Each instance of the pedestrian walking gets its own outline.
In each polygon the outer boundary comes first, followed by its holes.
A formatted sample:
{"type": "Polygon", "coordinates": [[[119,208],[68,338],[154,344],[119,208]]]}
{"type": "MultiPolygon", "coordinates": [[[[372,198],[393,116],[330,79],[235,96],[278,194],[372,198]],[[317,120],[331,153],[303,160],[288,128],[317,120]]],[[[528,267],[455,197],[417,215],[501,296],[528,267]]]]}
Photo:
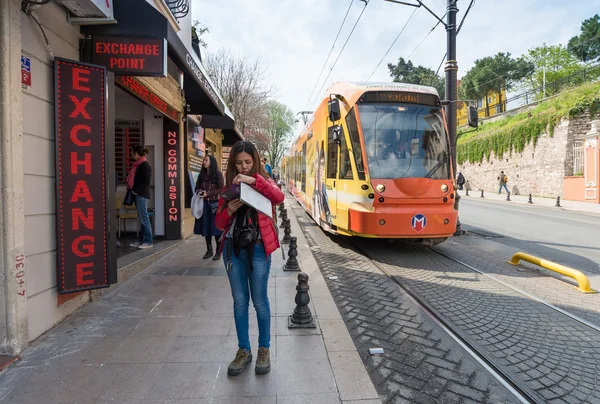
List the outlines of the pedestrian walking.
{"type": "Polygon", "coordinates": [[[508,194],[510,192],[508,188],[507,187],[508,178],[505,174],[504,171],[501,171],[500,174],[497,179],[498,179],[499,183],[499,189],[498,194],[501,194],[502,188],[504,188],[508,194]]]}
{"type": "Polygon", "coordinates": [[[284,195],[273,180],[263,170],[256,148],[252,142],[240,141],[233,146],[228,159],[226,178],[227,189],[220,199],[216,217],[217,228],[223,230],[223,259],[226,267],[234,302],[234,317],[238,341],[238,352],[228,368],[228,374],[232,376],[239,375],[252,360],[251,347],[249,337],[249,301],[251,296],[256,313],[258,325],[258,355],[255,367],[257,375],[270,372],[270,325],[271,317],[270,306],[267,292],[271,261],[271,254],[280,247],[274,222],[270,217],[245,204],[233,196],[228,201],[224,198],[229,191],[235,189],[232,185],[245,183],[270,200],[272,209],[284,201],[284,195]]]}
{"type": "Polygon", "coordinates": [[[463,186],[465,183],[465,178],[462,173],[463,172],[459,172],[458,176],[457,177],[457,182],[458,188],[459,190],[463,190],[463,186]]]}
{"type": "Polygon", "coordinates": [[[273,178],[273,172],[271,167],[268,163],[267,159],[264,156],[261,160],[261,165],[262,165],[264,170],[269,176],[269,177],[273,178]]]}
{"type": "Polygon", "coordinates": [[[150,196],[150,189],[152,170],[145,156],[149,153],[149,150],[140,145],[137,145],[132,148],[132,157],[135,161],[128,175],[127,182],[128,191],[130,188],[134,195],[138,218],[141,223],[142,230],[140,234],[140,240],[129,245],[143,249],[153,247],[153,241],[152,230],[147,207],[150,196]]]}
{"type": "Polygon", "coordinates": [[[203,165],[195,185],[195,192],[201,196],[204,202],[203,213],[200,218],[195,220],[194,233],[205,237],[207,247],[207,251],[202,259],[207,259],[211,257],[214,261],[221,259],[220,240],[222,233],[215,225],[215,218],[219,199],[219,195],[224,189],[224,181],[222,173],[218,168],[218,164],[214,156],[204,156],[203,165]],[[216,243],[215,253],[213,257],[212,239],[214,236],[216,243]]]}

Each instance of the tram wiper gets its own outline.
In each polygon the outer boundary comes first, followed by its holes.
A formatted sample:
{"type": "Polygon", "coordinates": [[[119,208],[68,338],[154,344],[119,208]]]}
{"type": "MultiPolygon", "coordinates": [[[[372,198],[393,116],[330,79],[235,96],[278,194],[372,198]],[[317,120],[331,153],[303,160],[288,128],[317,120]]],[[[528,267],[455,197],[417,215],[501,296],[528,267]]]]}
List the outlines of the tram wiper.
{"type": "Polygon", "coordinates": [[[444,166],[448,162],[447,158],[444,158],[444,159],[438,162],[428,173],[425,177],[426,178],[430,178],[438,171],[440,167],[444,166]]]}

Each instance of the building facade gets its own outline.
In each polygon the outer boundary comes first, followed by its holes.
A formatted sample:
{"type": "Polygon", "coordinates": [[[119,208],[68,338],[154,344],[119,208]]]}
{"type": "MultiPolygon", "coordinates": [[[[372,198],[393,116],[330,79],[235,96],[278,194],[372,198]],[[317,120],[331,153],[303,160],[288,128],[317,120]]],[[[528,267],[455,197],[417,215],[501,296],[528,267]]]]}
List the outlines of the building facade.
{"type": "Polygon", "coordinates": [[[198,162],[207,153],[214,154],[220,162],[222,149],[241,139],[230,112],[200,62],[200,56],[192,45],[190,1],[170,7],[164,0],[82,0],[85,10],[76,10],[66,2],[56,0],[40,6],[22,5],[21,0],[0,1],[0,220],[0,264],[3,288],[0,294],[0,352],[10,355],[17,354],[29,343],[87,302],[125,278],[123,257],[130,252],[135,253],[138,264],[158,253],[120,250],[116,241],[126,233],[135,237],[138,225],[134,208],[123,206],[127,174],[132,166],[131,147],[140,144],[149,150],[148,159],[152,168],[151,193],[149,207],[155,240],[174,244],[192,234],[193,220],[189,210],[194,173],[198,171],[198,162]]]}

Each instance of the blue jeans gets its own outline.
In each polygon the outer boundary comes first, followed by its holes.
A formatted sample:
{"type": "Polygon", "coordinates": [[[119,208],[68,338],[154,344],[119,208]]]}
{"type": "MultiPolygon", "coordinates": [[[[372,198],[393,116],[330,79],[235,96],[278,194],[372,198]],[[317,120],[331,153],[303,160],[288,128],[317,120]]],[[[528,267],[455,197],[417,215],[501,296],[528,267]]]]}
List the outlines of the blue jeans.
{"type": "Polygon", "coordinates": [[[508,194],[510,192],[508,188],[507,187],[506,183],[503,183],[499,185],[499,189],[498,193],[500,194],[502,190],[502,188],[504,188],[508,194]]]}
{"type": "Polygon", "coordinates": [[[152,230],[148,212],[147,206],[149,199],[139,195],[135,195],[135,203],[139,219],[141,223],[142,228],[141,235],[141,243],[146,244],[153,244],[152,235],[152,230]]]}
{"type": "MultiPolygon", "coordinates": [[[[227,271],[234,302],[234,317],[238,340],[238,347],[242,349],[251,350],[249,335],[249,301],[251,296],[254,307],[256,311],[259,331],[259,347],[270,348],[270,325],[271,315],[268,294],[268,284],[271,262],[271,256],[267,257],[263,244],[258,244],[254,247],[253,258],[253,268],[251,272],[249,265],[248,251],[240,248],[240,254],[236,257],[235,252],[231,251],[231,271],[227,271]]],[[[224,240],[223,258],[226,268],[228,259],[229,239],[224,240]]]]}

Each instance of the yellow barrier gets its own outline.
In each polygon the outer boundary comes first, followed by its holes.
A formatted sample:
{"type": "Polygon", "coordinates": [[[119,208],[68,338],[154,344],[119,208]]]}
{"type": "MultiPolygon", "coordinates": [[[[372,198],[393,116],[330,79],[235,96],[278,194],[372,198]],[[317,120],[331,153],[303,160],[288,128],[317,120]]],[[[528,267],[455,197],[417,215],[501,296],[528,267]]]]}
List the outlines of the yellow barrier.
{"type": "Polygon", "coordinates": [[[596,293],[596,291],[592,290],[588,279],[583,273],[577,270],[549,261],[521,252],[514,254],[509,263],[513,265],[518,265],[520,260],[526,261],[531,263],[572,278],[578,282],[579,287],[575,288],[578,290],[585,293],[596,293]]]}

